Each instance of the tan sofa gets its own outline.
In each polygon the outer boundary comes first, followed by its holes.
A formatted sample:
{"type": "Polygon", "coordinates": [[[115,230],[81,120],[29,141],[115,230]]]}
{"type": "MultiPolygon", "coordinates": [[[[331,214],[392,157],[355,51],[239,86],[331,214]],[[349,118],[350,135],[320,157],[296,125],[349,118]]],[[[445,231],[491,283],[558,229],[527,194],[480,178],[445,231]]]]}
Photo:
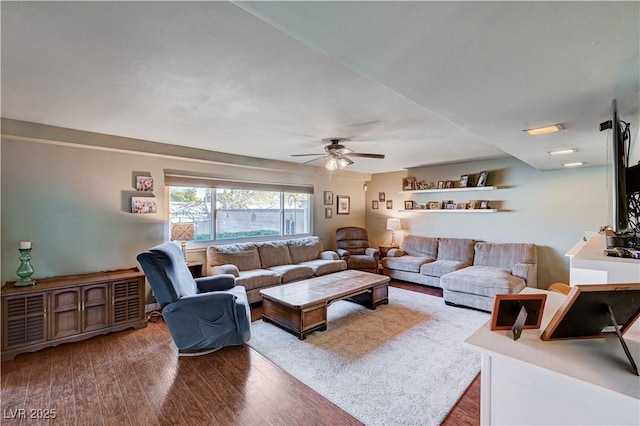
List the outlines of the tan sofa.
{"type": "Polygon", "coordinates": [[[534,244],[477,242],[470,239],[440,238],[406,235],[399,248],[390,250],[382,261],[384,273],[392,278],[442,288],[444,301],[449,305],[460,305],[491,312],[495,294],[517,294],[526,286],[537,287],[537,249],[534,244]]]}
{"type": "Polygon", "coordinates": [[[337,253],[333,251],[325,251],[319,237],[314,236],[304,238],[285,240],[257,242],[211,246],[207,249],[206,275],[227,274],[233,274],[236,278],[236,284],[246,287],[249,303],[257,302],[262,300],[259,291],[264,288],[308,278],[327,274],[347,269],[347,265],[344,260],[340,260],[337,253]]]}

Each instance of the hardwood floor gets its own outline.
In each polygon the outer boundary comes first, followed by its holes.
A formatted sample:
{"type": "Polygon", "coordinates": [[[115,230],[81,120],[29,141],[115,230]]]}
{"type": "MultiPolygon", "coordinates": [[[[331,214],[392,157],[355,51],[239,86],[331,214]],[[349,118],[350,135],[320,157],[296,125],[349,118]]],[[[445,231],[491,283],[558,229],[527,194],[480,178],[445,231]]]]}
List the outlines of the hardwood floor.
{"type": "MultiPolygon", "coordinates": [[[[166,326],[161,321],[149,323],[146,329],[125,331],[18,356],[15,360],[1,363],[0,386],[1,424],[65,424],[92,425],[96,424],[131,425],[169,424],[202,425],[357,425],[361,423],[247,346],[225,348],[207,356],[178,358],[166,326]],[[55,421],[33,418],[46,414],[55,416],[55,421]]],[[[445,420],[443,425],[479,425],[479,375],[445,420]]],[[[441,296],[441,291],[394,281],[393,286],[441,296]]],[[[260,319],[261,307],[252,307],[252,319],[260,319]]]]}

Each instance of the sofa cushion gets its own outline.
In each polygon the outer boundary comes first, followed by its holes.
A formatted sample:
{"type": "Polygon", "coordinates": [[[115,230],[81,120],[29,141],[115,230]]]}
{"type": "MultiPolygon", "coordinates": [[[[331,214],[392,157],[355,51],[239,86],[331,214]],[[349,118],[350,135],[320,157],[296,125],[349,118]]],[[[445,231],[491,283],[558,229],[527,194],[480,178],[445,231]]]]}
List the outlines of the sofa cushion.
{"type": "Polygon", "coordinates": [[[475,244],[475,250],[474,265],[487,266],[510,269],[517,263],[526,263],[533,264],[537,263],[537,252],[535,244],[507,243],[487,243],[479,242],[475,244]]]}
{"type": "Polygon", "coordinates": [[[279,284],[281,283],[281,276],[277,272],[264,269],[254,269],[250,270],[240,271],[240,276],[236,280],[236,285],[240,285],[245,287],[247,291],[279,284]]]}
{"type": "Polygon", "coordinates": [[[263,242],[257,243],[257,246],[260,258],[262,268],[268,268],[274,266],[285,265],[289,265],[293,263],[291,257],[287,241],[271,241],[269,242],[263,242]]]}
{"type": "Polygon", "coordinates": [[[296,264],[320,258],[320,254],[324,251],[322,243],[318,237],[308,237],[304,238],[288,240],[288,244],[292,261],[292,263],[296,264]]]}
{"type": "Polygon", "coordinates": [[[475,240],[458,238],[440,238],[438,244],[437,260],[445,260],[458,261],[468,265],[472,265],[474,257],[474,248],[475,240]]]}
{"type": "Polygon", "coordinates": [[[383,266],[389,269],[400,270],[410,272],[414,272],[418,273],[420,269],[423,264],[433,262],[435,258],[427,257],[419,257],[408,255],[398,257],[386,257],[382,259],[383,266]]]}
{"type": "Polygon", "coordinates": [[[406,235],[403,239],[400,245],[400,249],[404,251],[407,255],[418,257],[436,259],[438,250],[438,238],[425,237],[413,235],[406,235]]]}
{"type": "Polygon", "coordinates": [[[492,297],[498,294],[514,294],[518,293],[525,287],[525,283],[522,278],[514,277],[507,269],[484,266],[472,266],[445,275],[440,278],[442,288],[450,291],[474,294],[487,297],[492,297]]]}
{"type": "Polygon", "coordinates": [[[273,271],[277,273],[281,276],[281,282],[284,283],[309,278],[313,276],[313,270],[310,266],[302,265],[293,265],[289,264],[287,265],[281,265],[269,267],[268,270],[273,271]]]}
{"type": "Polygon", "coordinates": [[[342,260],[334,260],[316,259],[300,263],[300,265],[305,265],[311,267],[313,271],[313,276],[320,276],[348,269],[346,261],[342,260]]]}
{"type": "Polygon", "coordinates": [[[227,264],[231,264],[236,265],[239,271],[244,271],[262,268],[258,250],[254,243],[244,243],[242,244],[233,244],[214,246],[209,246],[207,250],[207,261],[210,266],[217,266],[227,264]]]}
{"type": "Polygon", "coordinates": [[[420,269],[420,273],[423,275],[433,276],[436,277],[440,277],[448,273],[456,271],[471,266],[468,264],[463,262],[452,260],[436,260],[436,261],[428,263],[421,265],[420,269]]]}

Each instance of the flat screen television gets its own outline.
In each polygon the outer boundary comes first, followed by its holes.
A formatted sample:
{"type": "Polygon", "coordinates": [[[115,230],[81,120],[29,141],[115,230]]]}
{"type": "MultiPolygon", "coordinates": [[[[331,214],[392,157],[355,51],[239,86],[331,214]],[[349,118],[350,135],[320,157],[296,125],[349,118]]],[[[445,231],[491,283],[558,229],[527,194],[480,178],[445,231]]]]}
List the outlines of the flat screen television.
{"type": "Polygon", "coordinates": [[[618,114],[616,100],[614,99],[611,104],[611,117],[613,161],[613,230],[617,233],[622,233],[627,231],[629,226],[628,215],[626,176],[626,171],[628,163],[625,147],[625,141],[618,114]]]}
{"type": "Polygon", "coordinates": [[[629,144],[630,140],[629,131],[629,124],[620,120],[618,113],[617,104],[615,98],[611,103],[610,120],[600,124],[600,130],[611,129],[612,139],[612,155],[613,159],[612,176],[612,208],[613,212],[612,225],[612,230],[618,235],[624,235],[630,231],[637,231],[630,226],[629,213],[629,195],[640,192],[640,166],[628,167],[629,155],[629,144]]]}

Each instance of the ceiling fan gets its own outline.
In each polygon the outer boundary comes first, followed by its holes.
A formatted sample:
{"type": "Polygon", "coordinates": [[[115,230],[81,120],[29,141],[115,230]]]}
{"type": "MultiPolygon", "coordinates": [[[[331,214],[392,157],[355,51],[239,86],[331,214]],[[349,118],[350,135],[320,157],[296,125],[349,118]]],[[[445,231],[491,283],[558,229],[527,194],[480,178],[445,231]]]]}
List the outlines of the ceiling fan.
{"type": "Polygon", "coordinates": [[[324,147],[326,154],[291,154],[292,157],[314,156],[318,157],[304,163],[304,164],[312,162],[322,158],[330,157],[325,166],[328,170],[334,170],[338,168],[343,169],[354,162],[346,156],[379,159],[385,159],[385,154],[358,153],[346,147],[341,143],[350,141],[348,138],[329,138],[322,141],[330,143],[324,147]]]}

